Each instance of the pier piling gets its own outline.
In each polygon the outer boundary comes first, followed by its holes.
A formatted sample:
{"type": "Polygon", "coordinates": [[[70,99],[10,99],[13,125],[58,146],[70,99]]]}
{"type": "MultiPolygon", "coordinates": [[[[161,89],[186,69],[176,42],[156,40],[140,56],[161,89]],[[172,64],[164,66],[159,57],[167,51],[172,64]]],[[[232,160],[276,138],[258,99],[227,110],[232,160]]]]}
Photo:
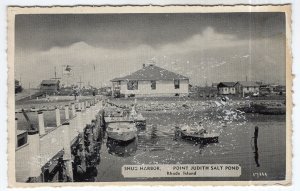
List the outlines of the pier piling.
{"type": "Polygon", "coordinates": [[[61,125],[60,111],[59,108],[57,108],[55,109],[56,119],[56,125],[57,127],[61,125]]]}
{"type": "Polygon", "coordinates": [[[74,117],[76,115],[75,104],[73,103],[71,104],[72,116],[74,117]]]}
{"type": "Polygon", "coordinates": [[[15,118],[15,148],[19,147],[18,146],[18,139],[17,134],[18,122],[18,118],[15,118]]]}
{"type": "Polygon", "coordinates": [[[29,164],[29,177],[28,182],[38,182],[41,174],[40,154],[40,143],[39,132],[36,130],[30,130],[32,131],[28,131],[28,135],[29,151],[30,154],[29,159],[30,163],[29,164]]]}
{"type": "Polygon", "coordinates": [[[65,105],[65,119],[68,120],[70,119],[69,114],[69,105],[65,105]]]}
{"type": "Polygon", "coordinates": [[[64,138],[63,142],[64,148],[64,152],[63,159],[66,169],[67,180],[69,181],[73,181],[73,175],[72,164],[72,160],[70,138],[70,123],[68,122],[64,122],[63,125],[64,131],[63,129],[64,138]]]}
{"type": "Polygon", "coordinates": [[[38,119],[39,133],[40,136],[44,135],[46,133],[45,130],[44,116],[43,112],[39,111],[38,114],[38,119]]]}
{"type": "Polygon", "coordinates": [[[81,133],[83,132],[83,127],[82,118],[82,114],[81,110],[76,110],[76,117],[77,115],[76,119],[77,119],[76,123],[77,127],[76,127],[78,132],[81,133]]]}
{"type": "Polygon", "coordinates": [[[85,103],[83,101],[81,104],[81,109],[84,110],[85,110],[85,103]]]}

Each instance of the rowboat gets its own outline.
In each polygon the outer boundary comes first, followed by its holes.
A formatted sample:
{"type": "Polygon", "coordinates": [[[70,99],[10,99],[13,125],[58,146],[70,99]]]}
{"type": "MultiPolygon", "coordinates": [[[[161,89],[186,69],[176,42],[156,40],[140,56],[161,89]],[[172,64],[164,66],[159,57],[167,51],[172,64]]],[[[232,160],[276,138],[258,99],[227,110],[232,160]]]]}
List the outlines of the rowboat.
{"type": "Polygon", "coordinates": [[[137,130],[134,123],[131,121],[113,121],[109,122],[106,122],[106,129],[108,137],[115,140],[120,141],[129,141],[134,139],[137,135],[137,130]]]}
{"type": "Polygon", "coordinates": [[[178,130],[182,138],[193,140],[199,141],[203,143],[214,143],[218,142],[218,139],[220,134],[218,133],[209,133],[205,131],[201,132],[193,131],[194,130],[189,131],[180,129],[178,130]]]}

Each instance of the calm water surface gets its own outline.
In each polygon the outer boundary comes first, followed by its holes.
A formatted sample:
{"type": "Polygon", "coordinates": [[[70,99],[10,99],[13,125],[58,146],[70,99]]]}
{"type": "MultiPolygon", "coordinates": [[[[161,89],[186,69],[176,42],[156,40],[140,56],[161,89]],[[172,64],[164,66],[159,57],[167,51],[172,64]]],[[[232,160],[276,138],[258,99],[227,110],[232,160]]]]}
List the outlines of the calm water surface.
{"type": "MultiPolygon", "coordinates": [[[[217,115],[212,116],[213,113],[194,112],[168,113],[153,113],[149,112],[143,114],[147,119],[147,126],[145,130],[139,130],[137,139],[131,143],[120,145],[104,137],[100,153],[101,159],[100,165],[97,168],[98,174],[94,181],[137,181],[146,179],[132,179],[124,178],[121,173],[121,167],[126,164],[239,164],[242,168],[242,176],[238,178],[189,178],[185,180],[262,180],[285,179],[285,116],[245,115],[237,120],[229,120],[225,124],[223,118],[218,120],[217,115]],[[186,124],[191,124],[204,117],[206,117],[206,129],[210,132],[220,132],[219,143],[203,145],[190,141],[175,137],[174,127],[186,124]],[[255,155],[252,137],[253,137],[255,125],[259,127],[258,148],[258,153],[255,155]],[[267,173],[267,176],[258,178],[252,175],[257,172],[267,173]]],[[[184,180],[181,178],[153,178],[152,180],[184,180]]]]}
{"type": "MultiPolygon", "coordinates": [[[[285,124],[285,115],[278,116],[253,114],[243,114],[234,112],[230,109],[214,109],[198,111],[191,110],[173,111],[158,111],[142,112],[143,116],[147,119],[147,127],[138,131],[138,136],[134,141],[124,144],[117,143],[103,135],[100,153],[101,161],[94,171],[92,177],[87,181],[143,181],[144,179],[134,179],[124,178],[121,173],[121,169],[123,165],[138,164],[239,164],[242,168],[242,175],[237,178],[160,178],[146,179],[158,181],[165,180],[253,180],[279,180],[285,178],[285,158],[286,154],[285,145],[286,139],[285,124]],[[220,133],[219,142],[205,145],[198,144],[197,142],[185,140],[175,136],[175,126],[181,126],[186,124],[191,125],[202,120],[207,131],[220,133]],[[254,153],[253,138],[255,125],[259,127],[258,144],[258,152],[254,153]],[[260,172],[268,174],[258,178],[252,174],[260,172]]],[[[44,112],[46,126],[55,126],[55,115],[54,111],[44,112]]],[[[26,122],[22,114],[15,114],[19,118],[18,125],[19,129],[26,129],[26,122]]],[[[33,123],[37,125],[37,113],[28,113],[29,117],[33,123]]],[[[61,120],[64,121],[64,111],[61,111],[61,120]]]]}

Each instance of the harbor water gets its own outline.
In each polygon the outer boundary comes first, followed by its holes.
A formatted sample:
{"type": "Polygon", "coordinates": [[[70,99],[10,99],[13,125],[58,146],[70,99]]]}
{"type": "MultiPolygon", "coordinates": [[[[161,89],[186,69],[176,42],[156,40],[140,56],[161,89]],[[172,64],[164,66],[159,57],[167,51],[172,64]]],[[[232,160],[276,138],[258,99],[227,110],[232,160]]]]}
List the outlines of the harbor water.
{"type": "MultiPolygon", "coordinates": [[[[97,169],[98,174],[93,181],[138,181],[147,180],[151,181],[176,180],[180,181],[187,180],[272,180],[285,179],[285,116],[268,116],[251,114],[247,114],[243,120],[212,126],[206,126],[206,129],[211,132],[220,132],[219,142],[211,144],[201,145],[196,142],[183,139],[179,137],[175,137],[175,126],[179,126],[188,123],[193,123],[203,116],[203,112],[160,113],[156,112],[142,113],[147,119],[147,127],[143,130],[139,130],[137,138],[132,142],[125,144],[111,143],[112,141],[104,137],[100,151],[101,161],[97,169]],[[124,178],[121,173],[122,166],[131,164],[233,164],[239,164],[242,169],[242,175],[237,178],[172,178],[134,179],[124,178]],[[253,139],[255,126],[259,126],[258,148],[258,152],[254,153],[254,146],[253,139]],[[257,177],[255,173],[262,173],[265,175],[257,177]]],[[[217,119],[209,119],[213,120],[217,121],[217,119]]]]}
{"type": "MultiPolygon", "coordinates": [[[[238,113],[231,109],[205,108],[196,110],[150,111],[141,111],[142,115],[146,118],[147,124],[145,128],[138,130],[137,137],[132,142],[120,143],[108,138],[105,131],[102,136],[100,154],[100,163],[91,173],[86,179],[86,181],[106,182],[111,181],[159,181],[172,180],[177,181],[204,180],[225,180],[235,181],[244,180],[282,180],[285,178],[286,164],[286,150],[285,146],[286,138],[286,115],[272,115],[250,114],[238,113]],[[230,177],[216,178],[194,177],[196,178],[152,178],[148,179],[140,178],[124,178],[121,172],[123,165],[132,165],[155,164],[240,164],[242,171],[242,176],[234,178],[230,177]],[[201,121],[208,132],[213,132],[220,133],[219,142],[205,145],[175,136],[175,126],[179,127],[185,125],[192,125],[201,121]],[[259,126],[258,143],[258,152],[255,152],[253,139],[255,126],[259,126]],[[257,173],[262,173],[262,176],[257,176],[257,173]]],[[[44,111],[45,122],[45,126],[55,126],[55,118],[54,111],[44,111]]],[[[18,123],[18,129],[26,129],[28,125],[22,113],[17,113],[18,123]]],[[[37,125],[37,114],[29,111],[28,115],[32,122],[37,125]]],[[[61,121],[64,122],[64,111],[61,109],[61,121]]]]}

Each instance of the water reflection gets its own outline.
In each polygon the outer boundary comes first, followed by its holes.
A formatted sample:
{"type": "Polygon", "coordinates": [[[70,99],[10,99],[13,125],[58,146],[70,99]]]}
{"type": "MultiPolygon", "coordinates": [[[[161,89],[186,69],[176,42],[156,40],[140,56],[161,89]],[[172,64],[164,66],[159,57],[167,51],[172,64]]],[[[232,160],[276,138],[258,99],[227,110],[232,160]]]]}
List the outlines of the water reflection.
{"type": "Polygon", "coordinates": [[[107,140],[106,145],[108,149],[108,153],[114,155],[116,155],[122,157],[127,157],[131,156],[136,152],[137,148],[137,138],[136,138],[133,140],[125,142],[121,141],[117,141],[108,137],[107,140]]]}

